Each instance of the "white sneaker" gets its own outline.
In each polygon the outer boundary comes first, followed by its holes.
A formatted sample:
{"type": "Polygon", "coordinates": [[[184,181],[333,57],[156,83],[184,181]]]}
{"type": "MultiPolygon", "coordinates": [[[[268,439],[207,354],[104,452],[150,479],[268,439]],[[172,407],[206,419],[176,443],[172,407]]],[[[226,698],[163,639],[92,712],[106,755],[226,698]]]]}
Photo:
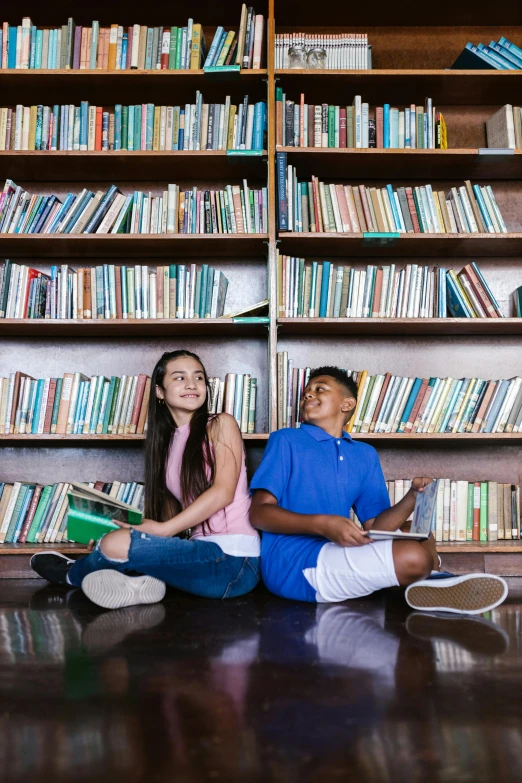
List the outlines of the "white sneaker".
{"type": "Polygon", "coordinates": [[[100,606],[109,609],[116,609],[132,605],[157,603],[162,600],[166,591],[165,583],[155,578],[148,576],[141,576],[131,577],[110,568],[89,573],[82,581],[81,588],[90,600],[100,606]]]}
{"type": "Polygon", "coordinates": [[[405,597],[408,605],[415,609],[425,611],[439,611],[463,614],[480,614],[496,607],[506,599],[508,592],[508,588],[505,580],[498,576],[480,573],[447,578],[422,580],[414,583],[406,588],[405,597]]]}

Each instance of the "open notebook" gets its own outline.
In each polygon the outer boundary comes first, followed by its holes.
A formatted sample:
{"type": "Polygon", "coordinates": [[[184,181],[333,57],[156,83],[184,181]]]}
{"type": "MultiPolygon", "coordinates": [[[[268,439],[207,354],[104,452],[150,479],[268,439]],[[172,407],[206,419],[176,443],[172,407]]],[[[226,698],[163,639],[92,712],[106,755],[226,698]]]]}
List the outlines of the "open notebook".
{"type": "Polygon", "coordinates": [[[411,528],[409,533],[404,533],[400,531],[389,532],[391,531],[370,530],[368,534],[373,540],[401,539],[422,541],[428,538],[432,529],[436,514],[437,494],[439,480],[435,480],[425,488],[424,492],[417,495],[411,528]]]}
{"type": "Polygon", "coordinates": [[[68,514],[67,535],[70,540],[79,543],[88,543],[92,540],[96,541],[108,532],[119,528],[112,520],[114,519],[131,524],[141,525],[143,517],[142,511],[137,508],[107,495],[84,484],[72,482],[68,493],[69,509],[68,514]]]}

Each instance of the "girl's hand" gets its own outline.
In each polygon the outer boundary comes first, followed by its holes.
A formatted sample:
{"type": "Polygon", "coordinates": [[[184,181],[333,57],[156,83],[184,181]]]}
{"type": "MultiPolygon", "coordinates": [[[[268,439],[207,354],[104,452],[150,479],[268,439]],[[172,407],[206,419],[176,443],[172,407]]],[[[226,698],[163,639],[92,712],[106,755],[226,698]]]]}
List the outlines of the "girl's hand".
{"type": "Polygon", "coordinates": [[[170,537],[172,534],[168,531],[167,524],[144,518],[141,525],[133,525],[114,519],[112,521],[121,528],[130,530],[135,529],[135,530],[157,536],[166,537],[170,537]]]}
{"type": "Polygon", "coordinates": [[[415,477],[412,481],[411,489],[415,496],[420,492],[420,493],[424,492],[425,487],[429,485],[429,484],[433,482],[433,478],[421,477],[415,477]]]}

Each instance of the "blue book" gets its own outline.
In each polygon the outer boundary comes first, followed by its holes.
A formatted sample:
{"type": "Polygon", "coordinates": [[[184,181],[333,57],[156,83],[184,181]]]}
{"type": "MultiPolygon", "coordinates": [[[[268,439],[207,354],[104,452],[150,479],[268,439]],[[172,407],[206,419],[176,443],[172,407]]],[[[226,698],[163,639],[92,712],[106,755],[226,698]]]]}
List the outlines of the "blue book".
{"type": "Polygon", "coordinates": [[[104,266],[96,266],[96,313],[98,318],[104,318],[104,266]]]}
{"type": "Polygon", "coordinates": [[[212,65],[216,52],[217,47],[224,29],[221,25],[216,30],[213,40],[204,64],[204,68],[212,65]]]}
{"type": "Polygon", "coordinates": [[[22,525],[26,515],[35,490],[35,485],[23,485],[20,489],[19,495],[10,522],[9,527],[6,534],[5,543],[14,543],[17,539],[22,525]]]}
{"type": "Polygon", "coordinates": [[[58,150],[58,139],[60,112],[60,106],[56,104],[52,108],[53,118],[53,130],[51,140],[51,150],[58,150]]]}
{"type": "Polygon", "coordinates": [[[50,234],[54,233],[58,226],[60,222],[67,213],[69,209],[74,202],[76,198],[73,194],[69,193],[66,198],[64,202],[58,210],[53,219],[49,227],[49,232],[50,234]]]}
{"type": "Polygon", "coordinates": [[[208,264],[203,264],[201,270],[201,281],[200,296],[200,300],[198,304],[198,310],[200,318],[205,318],[205,309],[207,298],[208,275],[209,269],[208,264]]]}
{"type": "Polygon", "coordinates": [[[142,114],[142,105],[134,105],[134,150],[141,150],[141,136],[142,114]]]}
{"type": "Polygon", "coordinates": [[[440,431],[442,433],[446,432],[448,426],[449,420],[452,414],[455,404],[463,385],[464,381],[463,379],[459,379],[455,385],[446,411],[446,414],[441,424],[440,431]]]}
{"type": "Polygon", "coordinates": [[[394,108],[390,109],[390,147],[395,149],[399,148],[399,110],[394,108]]]}
{"type": "Polygon", "coordinates": [[[147,151],[152,150],[153,140],[154,116],[154,104],[148,103],[146,109],[147,113],[146,118],[146,144],[145,148],[147,151]]]}
{"type": "Polygon", "coordinates": [[[79,434],[79,424],[81,412],[83,404],[85,389],[85,382],[81,381],[79,382],[78,392],[74,414],[72,432],[72,434],[79,434]]]}
{"type": "MultiPolygon", "coordinates": [[[[102,289],[103,293],[103,311],[105,319],[110,319],[110,292],[109,271],[109,267],[106,263],[103,266],[103,285],[102,289]]],[[[142,309],[140,303],[140,307],[136,304],[137,309],[142,309]]]]}
{"type": "Polygon", "coordinates": [[[459,318],[469,317],[468,308],[461,294],[452,278],[448,275],[446,278],[447,290],[447,297],[448,309],[452,317],[459,318]]]}
{"type": "Polygon", "coordinates": [[[34,64],[35,69],[42,69],[43,40],[43,30],[37,30],[36,46],[35,65],[34,64]]]}
{"type": "Polygon", "coordinates": [[[422,384],[422,378],[416,378],[412,387],[408,398],[405,406],[401,415],[400,425],[397,432],[404,432],[404,428],[408,422],[410,414],[412,410],[420,388],[422,384]]]}
{"type": "Polygon", "coordinates": [[[456,60],[451,67],[451,69],[458,70],[479,70],[500,69],[488,56],[471,43],[468,42],[465,48],[456,60]]]}
{"type": "Polygon", "coordinates": [[[36,55],[37,33],[37,28],[33,25],[31,28],[30,44],[30,48],[29,69],[35,69],[36,63],[36,55]]]}
{"type": "Polygon", "coordinates": [[[491,433],[497,417],[505,398],[509,388],[510,380],[504,378],[501,382],[492,405],[487,415],[486,424],[482,431],[486,433],[491,433]]]}
{"type": "Polygon", "coordinates": [[[134,150],[134,143],[135,125],[134,121],[135,115],[135,106],[131,104],[128,108],[128,117],[127,140],[127,148],[130,152],[134,150]]]}
{"type": "Polygon", "coordinates": [[[477,48],[499,66],[500,69],[505,70],[518,70],[515,66],[506,59],[499,54],[483,44],[479,43],[477,48]]]}
{"type": "Polygon", "coordinates": [[[127,266],[121,266],[121,297],[122,317],[126,319],[128,312],[127,279],[127,266]]]}
{"type": "Polygon", "coordinates": [[[154,32],[153,28],[148,28],[147,31],[146,54],[145,59],[145,70],[152,70],[152,56],[153,58],[152,48],[154,32]]]}
{"type": "Polygon", "coordinates": [[[197,210],[197,186],[194,186],[192,191],[191,208],[191,228],[190,233],[197,234],[197,217],[198,219],[197,210]]]}
{"type": "Polygon", "coordinates": [[[128,34],[124,32],[122,40],[122,47],[120,65],[120,70],[126,70],[126,66],[128,46],[128,34]]]}
{"type": "Polygon", "coordinates": [[[61,233],[68,234],[72,232],[79,218],[87,205],[94,197],[94,193],[88,190],[82,197],[73,210],[68,218],[67,222],[64,226],[61,233]]]}
{"type": "Polygon", "coordinates": [[[38,104],[37,109],[36,125],[35,134],[35,150],[40,151],[42,143],[43,123],[43,106],[38,104]]]}
{"type": "Polygon", "coordinates": [[[80,105],[80,150],[88,150],[88,129],[89,107],[89,101],[82,101],[80,105]]]}
{"type": "Polygon", "coordinates": [[[99,205],[91,219],[85,228],[83,233],[94,233],[96,229],[109,209],[111,204],[115,197],[120,191],[115,185],[111,185],[104,197],[102,199],[99,205]]]}
{"type": "Polygon", "coordinates": [[[505,47],[493,41],[490,41],[489,48],[496,52],[513,65],[518,69],[522,69],[522,59],[519,59],[515,54],[505,47]]]}
{"type": "Polygon", "coordinates": [[[40,218],[37,222],[35,220],[34,227],[31,231],[31,233],[38,234],[42,230],[49,215],[53,207],[57,200],[57,197],[54,195],[50,195],[47,199],[45,206],[41,213],[40,218]]]}
{"type": "Polygon", "coordinates": [[[324,261],[323,266],[321,285],[321,289],[319,311],[319,317],[323,318],[327,316],[328,295],[329,291],[330,275],[331,262],[324,261]]]}
{"type": "Polygon", "coordinates": [[[522,60],[522,49],[517,46],[504,37],[501,37],[498,42],[498,44],[506,48],[509,52],[513,54],[521,60],[522,60]]]}
{"type": "Polygon", "coordinates": [[[438,304],[438,312],[437,317],[443,318],[447,317],[446,290],[446,268],[439,268],[439,281],[438,304]]]}
{"type": "Polygon", "coordinates": [[[36,434],[38,433],[38,429],[40,410],[41,403],[44,385],[45,382],[44,379],[38,379],[33,407],[33,415],[31,433],[36,434]]]}
{"type": "MultiPolygon", "coordinates": [[[[29,221],[26,225],[23,232],[24,234],[28,234],[33,233],[32,229],[35,225],[35,221],[38,220],[44,207],[48,197],[44,196],[38,196],[35,206],[35,209],[33,209],[33,216],[29,218],[29,221]]],[[[19,233],[22,225],[21,218],[18,222],[17,227],[14,233],[19,233]]]]}
{"type": "Polygon", "coordinates": [[[482,217],[487,228],[489,233],[490,228],[494,230],[494,225],[491,218],[479,186],[478,184],[473,185],[473,191],[475,195],[482,217]]]}
{"type": "Polygon", "coordinates": [[[287,185],[287,153],[277,153],[277,180],[278,202],[278,216],[279,230],[284,231],[288,231],[288,205],[286,185],[287,185]]]}
{"type": "Polygon", "coordinates": [[[398,213],[392,185],[389,183],[386,187],[389,197],[396,230],[400,230],[401,224],[398,213]]]}
{"type": "Polygon", "coordinates": [[[243,394],[243,374],[236,374],[235,382],[234,401],[234,416],[239,427],[241,423],[242,400],[243,394]]]}
{"type": "Polygon", "coordinates": [[[256,102],[254,110],[253,139],[252,144],[252,149],[258,150],[262,150],[264,145],[263,143],[264,139],[264,132],[266,124],[266,104],[263,102],[256,102]]]}
{"type": "Polygon", "coordinates": [[[390,148],[391,144],[390,119],[390,104],[384,104],[383,109],[383,148],[390,148]]]}
{"type": "Polygon", "coordinates": [[[121,150],[122,146],[122,104],[115,104],[114,111],[114,150],[121,150]]]}
{"type": "Polygon", "coordinates": [[[8,31],[8,69],[16,69],[16,57],[17,35],[17,26],[9,26],[8,31]]]}

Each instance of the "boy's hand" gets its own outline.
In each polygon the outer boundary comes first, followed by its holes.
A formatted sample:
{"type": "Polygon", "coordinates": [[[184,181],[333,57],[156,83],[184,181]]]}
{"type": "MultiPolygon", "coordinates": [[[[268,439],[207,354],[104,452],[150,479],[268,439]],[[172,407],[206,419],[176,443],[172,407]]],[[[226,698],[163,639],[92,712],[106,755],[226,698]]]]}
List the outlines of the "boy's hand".
{"type": "Polygon", "coordinates": [[[411,489],[415,496],[419,493],[424,492],[425,487],[429,485],[429,484],[433,482],[433,478],[423,477],[415,477],[412,481],[411,489]]]}
{"type": "Polygon", "coordinates": [[[341,516],[329,515],[325,517],[324,534],[329,540],[343,547],[355,546],[359,546],[373,543],[373,540],[369,538],[366,532],[362,530],[357,524],[348,518],[341,516]]]}

